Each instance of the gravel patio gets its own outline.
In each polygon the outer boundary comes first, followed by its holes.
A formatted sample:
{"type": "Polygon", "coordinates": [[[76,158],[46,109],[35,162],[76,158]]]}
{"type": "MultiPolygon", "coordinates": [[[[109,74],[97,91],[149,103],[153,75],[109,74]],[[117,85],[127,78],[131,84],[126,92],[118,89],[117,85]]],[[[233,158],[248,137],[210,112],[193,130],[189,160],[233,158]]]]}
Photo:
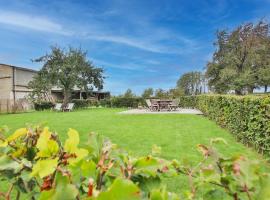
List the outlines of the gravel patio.
{"type": "Polygon", "coordinates": [[[117,113],[120,114],[191,114],[200,115],[204,114],[200,111],[196,109],[183,108],[179,108],[174,111],[165,111],[167,110],[159,111],[151,111],[148,109],[131,109],[117,113]]]}

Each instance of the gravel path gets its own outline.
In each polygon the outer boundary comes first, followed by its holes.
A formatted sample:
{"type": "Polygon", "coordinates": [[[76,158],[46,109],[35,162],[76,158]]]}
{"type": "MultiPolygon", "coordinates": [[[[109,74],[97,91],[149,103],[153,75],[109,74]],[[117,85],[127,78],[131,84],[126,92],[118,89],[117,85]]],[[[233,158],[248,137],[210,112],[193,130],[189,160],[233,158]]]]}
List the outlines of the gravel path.
{"type": "Polygon", "coordinates": [[[199,115],[203,114],[202,112],[196,109],[179,108],[175,111],[164,111],[156,112],[158,111],[153,112],[147,109],[132,109],[120,112],[118,113],[121,114],[195,114],[199,115]]]}

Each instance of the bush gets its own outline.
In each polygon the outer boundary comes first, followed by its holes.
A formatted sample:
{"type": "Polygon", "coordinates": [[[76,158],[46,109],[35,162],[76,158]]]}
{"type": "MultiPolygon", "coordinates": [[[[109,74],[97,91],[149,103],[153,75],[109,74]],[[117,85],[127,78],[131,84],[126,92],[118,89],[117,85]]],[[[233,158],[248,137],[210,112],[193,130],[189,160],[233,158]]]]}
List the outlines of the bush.
{"type": "Polygon", "coordinates": [[[144,105],[145,104],[145,100],[143,98],[139,97],[114,97],[112,98],[111,99],[111,107],[119,107],[117,108],[125,107],[136,108],[140,105],[144,105]]]}
{"type": "Polygon", "coordinates": [[[221,126],[227,128],[238,140],[247,145],[252,145],[255,149],[264,154],[270,155],[270,96],[245,96],[223,95],[200,95],[196,96],[191,96],[181,97],[180,102],[181,107],[195,107],[199,109],[207,116],[211,119],[215,121],[221,126]]]}
{"type": "Polygon", "coordinates": [[[99,101],[99,104],[103,107],[112,107],[111,102],[111,100],[109,99],[103,99],[99,101]]]}
{"type": "Polygon", "coordinates": [[[50,109],[54,107],[54,103],[52,102],[46,101],[42,101],[44,102],[35,102],[34,105],[35,110],[39,111],[44,110],[50,109]]]}
{"type": "Polygon", "coordinates": [[[62,200],[74,200],[78,199],[87,200],[125,200],[131,199],[135,200],[146,199],[152,200],[207,199],[222,199],[249,200],[253,199],[264,200],[269,199],[270,177],[268,173],[262,173],[259,161],[251,161],[243,156],[222,157],[215,147],[216,143],[228,144],[221,138],[212,139],[209,145],[198,144],[197,148],[201,153],[201,161],[193,165],[187,161],[181,163],[176,160],[165,160],[157,156],[161,152],[160,148],[154,145],[150,154],[138,157],[132,156],[101,136],[93,133],[89,134],[88,142],[84,145],[80,144],[79,133],[73,129],[69,129],[65,142],[61,142],[57,133],[50,131],[48,127],[35,126],[17,129],[13,134],[9,134],[6,127],[0,128],[0,180],[2,184],[9,184],[9,188],[6,192],[1,190],[0,196],[6,199],[15,199],[10,196],[16,193],[16,199],[62,200]],[[190,187],[188,191],[183,191],[179,194],[171,193],[163,180],[176,177],[180,178],[190,187]],[[188,176],[187,178],[178,175],[188,176]]]}
{"type": "Polygon", "coordinates": [[[112,97],[111,99],[107,99],[101,100],[99,102],[101,106],[106,107],[124,108],[137,108],[139,105],[144,106],[145,104],[145,100],[143,98],[139,97],[112,97]]]}
{"type": "Polygon", "coordinates": [[[98,100],[90,99],[74,99],[70,102],[74,103],[74,105],[76,109],[83,108],[87,108],[93,106],[99,106],[99,104],[98,100]]]}

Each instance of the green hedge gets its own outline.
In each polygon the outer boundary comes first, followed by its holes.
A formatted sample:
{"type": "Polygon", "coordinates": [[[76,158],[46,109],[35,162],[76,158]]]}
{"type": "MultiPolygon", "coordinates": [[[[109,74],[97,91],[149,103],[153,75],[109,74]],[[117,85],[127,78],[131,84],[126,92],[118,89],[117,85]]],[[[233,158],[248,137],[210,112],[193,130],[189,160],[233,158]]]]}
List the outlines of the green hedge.
{"type": "Polygon", "coordinates": [[[111,103],[111,99],[103,99],[99,101],[100,106],[105,107],[112,107],[111,103]]]}
{"type": "Polygon", "coordinates": [[[94,106],[98,106],[100,105],[98,100],[88,99],[74,99],[70,102],[74,103],[74,107],[77,109],[82,108],[86,108],[94,106]]]}
{"type": "Polygon", "coordinates": [[[41,111],[42,110],[50,109],[54,107],[54,103],[52,102],[46,101],[42,101],[44,102],[35,102],[34,105],[35,110],[41,111]]]}
{"type": "MultiPolygon", "coordinates": [[[[131,108],[137,108],[139,105],[144,106],[145,106],[145,101],[143,98],[137,97],[130,98],[122,97],[114,97],[110,99],[105,99],[98,101],[99,100],[87,99],[74,99],[70,101],[75,104],[74,106],[76,109],[92,107],[96,107],[100,106],[105,107],[126,108],[130,107],[131,108]]],[[[54,105],[54,103],[50,102],[40,102],[34,104],[36,110],[43,110],[52,108],[54,105]]]]}
{"type": "Polygon", "coordinates": [[[130,98],[124,97],[115,97],[111,98],[111,107],[126,107],[137,108],[140,104],[142,107],[145,103],[145,100],[143,98],[139,97],[134,97],[130,98]]]}
{"type": "Polygon", "coordinates": [[[238,140],[247,145],[251,145],[260,152],[265,154],[270,155],[270,96],[245,96],[223,95],[200,95],[196,96],[185,96],[180,98],[180,107],[194,107],[199,109],[207,116],[211,119],[215,121],[220,125],[228,129],[238,140]]]}
{"type": "Polygon", "coordinates": [[[136,108],[140,105],[144,105],[145,104],[145,100],[143,98],[137,97],[130,98],[122,97],[113,97],[110,99],[104,99],[99,101],[95,100],[88,99],[86,100],[74,99],[71,101],[75,104],[75,108],[85,108],[93,106],[112,107],[118,108],[122,108],[126,107],[126,108],[130,107],[132,108],[136,108]]]}

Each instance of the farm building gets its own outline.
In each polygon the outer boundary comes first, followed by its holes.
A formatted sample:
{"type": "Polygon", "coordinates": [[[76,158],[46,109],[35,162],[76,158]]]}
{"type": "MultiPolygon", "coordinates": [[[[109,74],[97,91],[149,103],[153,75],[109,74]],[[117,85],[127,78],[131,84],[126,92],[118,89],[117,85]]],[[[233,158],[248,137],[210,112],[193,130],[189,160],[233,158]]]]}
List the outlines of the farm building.
{"type": "MultiPolygon", "coordinates": [[[[34,75],[38,73],[38,71],[32,69],[20,67],[4,64],[0,64],[0,112],[12,111],[14,109],[20,109],[26,110],[31,108],[31,105],[27,99],[27,98],[31,91],[28,86],[28,84],[32,79],[34,75]]],[[[110,96],[110,92],[98,91],[91,91],[87,98],[93,98],[99,100],[111,97],[110,96]]],[[[63,99],[63,93],[61,89],[54,87],[51,91],[51,97],[52,101],[58,101],[63,99]]],[[[75,87],[72,96],[73,99],[86,99],[87,97],[86,92],[79,89],[75,87]]]]}

